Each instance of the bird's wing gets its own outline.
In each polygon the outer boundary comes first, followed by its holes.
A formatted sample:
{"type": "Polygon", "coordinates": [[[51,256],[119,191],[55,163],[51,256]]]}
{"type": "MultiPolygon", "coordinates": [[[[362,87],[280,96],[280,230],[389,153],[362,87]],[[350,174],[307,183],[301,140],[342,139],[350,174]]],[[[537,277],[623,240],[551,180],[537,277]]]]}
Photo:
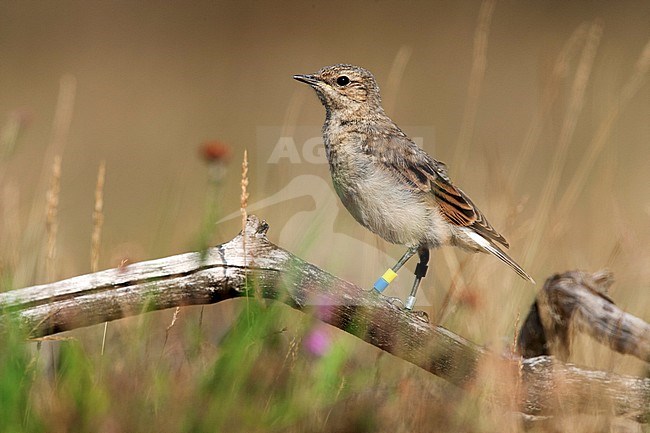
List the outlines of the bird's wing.
{"type": "Polygon", "coordinates": [[[418,192],[429,194],[438,206],[443,216],[449,222],[459,226],[470,227],[486,238],[497,242],[505,247],[509,246],[505,238],[494,229],[481,212],[473,203],[465,193],[453,184],[448,176],[445,164],[432,158],[400,131],[391,135],[388,143],[384,140],[381,149],[373,149],[379,165],[418,192]]]}

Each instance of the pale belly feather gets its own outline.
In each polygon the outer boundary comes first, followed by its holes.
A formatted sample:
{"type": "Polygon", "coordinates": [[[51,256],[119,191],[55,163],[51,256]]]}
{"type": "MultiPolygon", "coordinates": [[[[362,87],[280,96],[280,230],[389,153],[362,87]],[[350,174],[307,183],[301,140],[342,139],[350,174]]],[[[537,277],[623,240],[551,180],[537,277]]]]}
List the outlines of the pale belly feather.
{"type": "Polygon", "coordinates": [[[347,209],[358,222],[373,232],[390,242],[405,245],[418,245],[425,244],[432,248],[437,247],[448,242],[451,234],[448,225],[442,218],[438,211],[427,202],[423,194],[401,186],[387,172],[376,167],[368,165],[362,167],[357,166],[355,171],[346,171],[351,174],[345,178],[339,175],[332,177],[335,189],[347,209]]]}

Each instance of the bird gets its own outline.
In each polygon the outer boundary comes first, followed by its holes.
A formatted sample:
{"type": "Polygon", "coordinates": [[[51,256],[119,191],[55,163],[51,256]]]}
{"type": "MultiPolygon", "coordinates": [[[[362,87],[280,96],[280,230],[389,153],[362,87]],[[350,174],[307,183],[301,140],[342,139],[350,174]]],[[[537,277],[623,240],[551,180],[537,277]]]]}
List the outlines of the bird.
{"type": "Polygon", "coordinates": [[[458,247],[471,252],[491,253],[511,268],[521,277],[534,284],[534,279],[503,250],[510,246],[505,238],[497,232],[470,198],[452,182],[445,164],[431,157],[401,130],[383,110],[379,87],[373,74],[365,68],[349,64],[337,64],[325,67],[312,74],[293,75],[294,79],[309,85],[316,93],[326,112],[322,133],[333,186],[344,206],[357,222],[390,243],[406,246],[407,250],[394,266],[388,269],[373,285],[373,289],[380,294],[387,288],[407,261],[417,253],[420,258],[414,272],[415,278],[409,295],[403,303],[405,310],[412,310],[415,305],[417,292],[421,281],[427,274],[430,251],[446,245],[458,247]]]}
{"type": "MultiPolygon", "coordinates": [[[[300,248],[304,258],[309,261],[339,266],[345,259],[330,252],[348,249],[352,249],[363,257],[375,257],[378,263],[390,262],[396,259],[372,243],[368,243],[336,230],[335,223],[340,210],[336,204],[338,198],[327,181],[320,176],[313,174],[302,174],[293,178],[276,193],[257,201],[248,204],[247,209],[249,213],[281,204],[286,208],[288,202],[297,198],[309,198],[312,203],[309,208],[291,212],[291,216],[280,229],[278,237],[279,244],[288,249],[300,248]],[[318,236],[317,248],[306,247],[305,238],[318,236]]],[[[241,220],[241,211],[238,209],[218,220],[217,225],[234,219],[241,220]]],[[[350,277],[367,268],[360,266],[344,271],[343,277],[350,277]]],[[[377,269],[376,263],[370,263],[368,269],[377,269]]],[[[430,302],[425,295],[424,300],[425,304],[430,302]]]]}

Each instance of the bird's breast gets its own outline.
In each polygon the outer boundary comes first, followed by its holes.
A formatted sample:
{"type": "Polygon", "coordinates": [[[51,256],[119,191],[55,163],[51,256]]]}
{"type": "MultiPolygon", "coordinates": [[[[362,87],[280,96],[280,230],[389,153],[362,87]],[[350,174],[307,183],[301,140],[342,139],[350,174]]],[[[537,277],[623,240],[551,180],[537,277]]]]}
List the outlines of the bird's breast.
{"type": "Polygon", "coordinates": [[[388,172],[369,159],[367,155],[353,155],[338,148],[335,163],[330,165],[334,188],[346,208],[359,223],[388,241],[396,244],[411,245],[428,244],[435,247],[440,244],[448,231],[436,208],[432,207],[423,194],[415,191],[395,178],[388,172]]]}
{"type": "Polygon", "coordinates": [[[323,132],[329,166],[335,190],[346,208],[359,223],[389,242],[405,245],[417,245],[424,244],[435,247],[448,242],[450,237],[449,227],[426,193],[415,189],[398,178],[373,158],[372,153],[374,148],[368,130],[351,124],[345,124],[331,119],[324,125],[323,132]]]}

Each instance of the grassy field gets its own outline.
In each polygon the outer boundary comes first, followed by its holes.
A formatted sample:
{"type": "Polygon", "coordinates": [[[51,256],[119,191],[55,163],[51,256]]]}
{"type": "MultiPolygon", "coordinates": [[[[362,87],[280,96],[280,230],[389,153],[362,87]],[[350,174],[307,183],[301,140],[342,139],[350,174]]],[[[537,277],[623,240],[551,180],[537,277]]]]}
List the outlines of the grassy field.
{"type": "MultiPolygon", "coordinates": [[[[313,5],[298,3],[281,14],[270,5],[194,4],[61,3],[60,8],[38,2],[0,3],[0,116],[4,116],[0,138],[0,290],[4,291],[215,245],[234,238],[240,226],[241,162],[245,148],[249,152],[247,210],[270,222],[270,239],[322,268],[362,286],[369,286],[403,250],[378,240],[355,223],[335,198],[317,141],[324,111],[310,90],[291,82],[291,74],[312,72],[330,62],[355,62],[376,72],[387,112],[431,154],[449,164],[451,175],[511,243],[511,254],[538,280],[533,288],[493,258],[444,249],[433,254],[432,270],[422,286],[421,307],[437,323],[498,353],[510,350],[514,335],[543,281],[553,273],[577,268],[593,271],[608,267],[617,278],[610,295],[624,310],[650,321],[650,223],[648,164],[650,160],[649,7],[635,2],[582,4],[548,1],[524,4],[467,2],[414,3],[408,11],[399,3],[313,5]],[[209,163],[200,143],[226,143],[230,155],[209,163]]],[[[494,387],[514,387],[497,368],[486,364],[475,386],[463,391],[405,362],[281,304],[249,299],[147,314],[32,341],[9,314],[4,316],[0,342],[0,432],[235,432],[239,431],[318,432],[505,432],[523,429],[514,415],[489,400],[494,387]]],[[[648,365],[578,336],[570,361],[590,368],[647,377],[648,365]]],[[[597,417],[566,417],[544,431],[600,432],[636,430],[604,415],[597,417]]],[[[412,262],[400,275],[390,294],[404,297],[411,281],[412,262]]]]}

